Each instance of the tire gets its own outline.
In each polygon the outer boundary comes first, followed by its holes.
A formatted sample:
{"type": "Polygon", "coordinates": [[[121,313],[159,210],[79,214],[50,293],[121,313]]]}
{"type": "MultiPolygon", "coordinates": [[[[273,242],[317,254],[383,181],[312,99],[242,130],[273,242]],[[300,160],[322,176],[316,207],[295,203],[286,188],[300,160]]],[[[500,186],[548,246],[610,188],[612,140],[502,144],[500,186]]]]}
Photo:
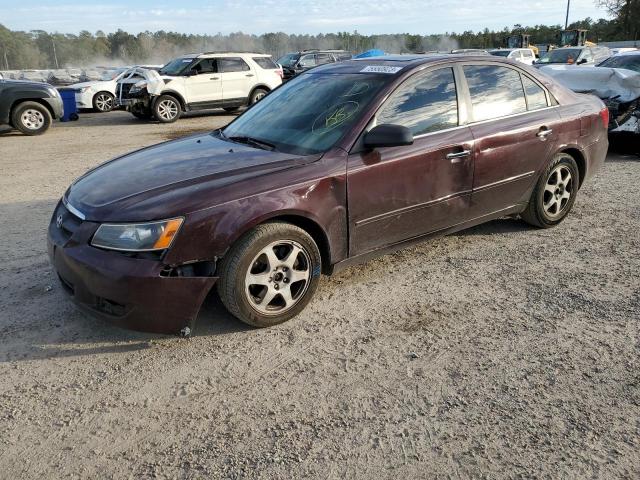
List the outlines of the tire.
{"type": "Polygon", "coordinates": [[[533,191],[526,209],[521,213],[521,217],[525,222],[540,228],[549,228],[558,224],[568,215],[575,201],[579,187],[579,171],[575,159],[566,153],[558,153],[553,159],[540,177],[533,191]]]}
{"type": "Polygon", "coordinates": [[[243,322],[256,327],[269,327],[285,322],[300,313],[308,303],[317,289],[321,270],[321,257],[318,247],[310,235],[301,228],[285,222],[270,222],[255,227],[238,240],[220,262],[220,278],[217,285],[219,296],[229,312],[243,322]],[[268,294],[270,300],[265,303],[268,294]]]}
{"type": "Polygon", "coordinates": [[[46,107],[36,102],[27,101],[19,104],[15,107],[12,113],[12,125],[22,133],[31,136],[40,135],[46,132],[49,128],[52,122],[52,116],[46,107]]]}
{"type": "Polygon", "coordinates": [[[92,101],[93,107],[95,111],[104,113],[112,111],[114,107],[114,103],[115,97],[111,93],[104,91],[95,94],[92,101]]]}
{"type": "Polygon", "coordinates": [[[241,108],[237,106],[235,107],[224,107],[223,110],[227,112],[232,113],[236,112],[241,108]]]}
{"type": "Polygon", "coordinates": [[[262,99],[263,97],[269,93],[267,89],[261,88],[257,88],[251,93],[249,101],[249,105],[252,105],[256,103],[262,99]]]}
{"type": "Polygon", "coordinates": [[[180,116],[182,111],[180,103],[176,98],[170,95],[161,95],[154,103],[152,108],[153,116],[156,120],[162,123],[174,123],[180,116]]]}

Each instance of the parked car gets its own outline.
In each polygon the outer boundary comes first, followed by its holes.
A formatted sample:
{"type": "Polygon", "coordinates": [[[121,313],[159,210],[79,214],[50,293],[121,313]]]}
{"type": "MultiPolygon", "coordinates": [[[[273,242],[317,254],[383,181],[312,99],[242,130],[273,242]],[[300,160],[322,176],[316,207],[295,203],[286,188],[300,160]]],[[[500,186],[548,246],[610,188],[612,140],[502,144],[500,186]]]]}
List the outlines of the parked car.
{"type": "Polygon", "coordinates": [[[499,49],[488,50],[491,55],[503,57],[512,60],[520,62],[528,65],[532,65],[535,61],[535,57],[534,53],[531,49],[527,48],[514,48],[512,49],[503,48],[499,49]]]}
{"type": "Polygon", "coordinates": [[[274,63],[269,55],[250,53],[205,53],[182,56],[173,60],[158,71],[138,68],[124,76],[118,82],[116,95],[118,104],[126,107],[134,116],[144,119],[154,118],[163,123],[174,122],[181,116],[182,112],[218,108],[223,108],[228,112],[236,111],[242,106],[254,104],[282,83],[282,73],[280,67],[274,63]]]}
{"type": "Polygon", "coordinates": [[[640,72],[640,50],[634,50],[617,54],[604,60],[604,61],[598,64],[599,67],[620,68],[640,72]]]}
{"type": "Polygon", "coordinates": [[[118,80],[123,77],[129,68],[124,67],[116,69],[103,71],[101,75],[101,79],[96,81],[89,81],[73,84],[69,87],[75,90],[76,105],[80,109],[93,109],[99,112],[110,112],[115,106],[115,92],[118,80]]]}
{"type": "Polygon", "coordinates": [[[9,125],[26,135],[39,135],[45,133],[51,125],[53,119],[59,119],[63,114],[63,104],[59,92],[49,84],[6,79],[0,81],[0,125],[9,125]]]}
{"type": "Polygon", "coordinates": [[[568,64],[589,66],[593,66],[601,62],[612,55],[609,48],[596,46],[596,47],[585,46],[583,47],[567,47],[557,48],[549,51],[534,63],[536,66],[552,64],[568,64]]]}
{"type": "Polygon", "coordinates": [[[283,77],[284,81],[289,80],[299,74],[317,66],[328,64],[350,59],[353,57],[350,53],[343,50],[314,50],[305,50],[298,52],[288,53],[278,59],[277,63],[282,66],[283,72],[283,77]]]}
{"type": "Polygon", "coordinates": [[[597,97],[573,93],[532,68],[491,56],[400,56],[355,60],[315,68],[277,89],[221,130],[164,143],[117,158],[86,173],[70,186],[55,209],[48,231],[48,253],[65,290],[84,310],[123,326],[146,331],[190,333],[202,302],[214,285],[228,311],[247,324],[264,327],[284,322],[301,312],[316,290],[321,272],[328,274],[375,256],[438,235],[453,232],[500,217],[520,215],[526,222],[541,228],[554,227],[568,215],[580,188],[603,164],[607,150],[607,110],[597,97]]]}

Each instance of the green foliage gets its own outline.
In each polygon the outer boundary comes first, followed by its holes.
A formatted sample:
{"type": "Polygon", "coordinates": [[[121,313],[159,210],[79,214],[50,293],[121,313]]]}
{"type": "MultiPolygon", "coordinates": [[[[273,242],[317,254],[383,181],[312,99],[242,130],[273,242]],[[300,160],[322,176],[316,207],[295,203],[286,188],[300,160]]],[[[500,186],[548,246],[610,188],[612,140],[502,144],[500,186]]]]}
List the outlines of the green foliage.
{"type": "MultiPolygon", "coordinates": [[[[278,57],[286,52],[314,48],[333,48],[359,52],[374,48],[379,48],[391,53],[406,53],[438,50],[443,51],[459,48],[489,48],[501,46],[504,38],[512,32],[529,33],[533,44],[557,43],[560,25],[523,26],[518,24],[500,31],[485,30],[480,32],[467,31],[440,35],[393,34],[389,35],[363,35],[355,31],[313,35],[291,35],[281,32],[268,33],[257,36],[239,32],[228,34],[195,35],[161,31],[153,32],[146,31],[135,35],[121,30],[111,33],[81,31],[78,35],[70,34],[50,33],[40,30],[27,32],[11,31],[0,24],[0,69],[16,69],[45,68],[142,63],[161,64],[178,55],[193,52],[227,50],[265,52],[278,57]]],[[[569,28],[583,28],[589,30],[589,39],[596,42],[637,38],[640,21],[639,17],[640,0],[603,0],[616,19],[594,21],[590,18],[571,24],[569,28]]]]}

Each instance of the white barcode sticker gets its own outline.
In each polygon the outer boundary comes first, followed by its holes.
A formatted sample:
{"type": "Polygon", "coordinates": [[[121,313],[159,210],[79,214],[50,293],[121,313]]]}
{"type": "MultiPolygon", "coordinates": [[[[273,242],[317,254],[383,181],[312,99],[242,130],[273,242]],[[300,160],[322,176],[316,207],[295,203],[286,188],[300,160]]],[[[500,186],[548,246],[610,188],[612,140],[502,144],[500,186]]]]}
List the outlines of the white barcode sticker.
{"type": "Polygon", "coordinates": [[[379,73],[394,74],[403,69],[402,67],[398,67],[379,65],[369,65],[364,68],[359,72],[364,73],[379,73]]]}

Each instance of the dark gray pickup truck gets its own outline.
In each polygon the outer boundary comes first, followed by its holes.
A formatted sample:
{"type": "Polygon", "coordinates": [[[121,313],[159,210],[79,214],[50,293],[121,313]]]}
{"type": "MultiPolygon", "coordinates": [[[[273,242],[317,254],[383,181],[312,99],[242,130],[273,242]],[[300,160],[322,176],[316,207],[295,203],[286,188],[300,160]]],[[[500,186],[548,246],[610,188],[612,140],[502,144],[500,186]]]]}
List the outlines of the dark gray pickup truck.
{"type": "Polygon", "coordinates": [[[0,79],[0,125],[9,125],[27,135],[40,135],[47,131],[51,124],[53,119],[59,119],[63,114],[63,104],[59,92],[49,84],[33,82],[0,79]]]}

